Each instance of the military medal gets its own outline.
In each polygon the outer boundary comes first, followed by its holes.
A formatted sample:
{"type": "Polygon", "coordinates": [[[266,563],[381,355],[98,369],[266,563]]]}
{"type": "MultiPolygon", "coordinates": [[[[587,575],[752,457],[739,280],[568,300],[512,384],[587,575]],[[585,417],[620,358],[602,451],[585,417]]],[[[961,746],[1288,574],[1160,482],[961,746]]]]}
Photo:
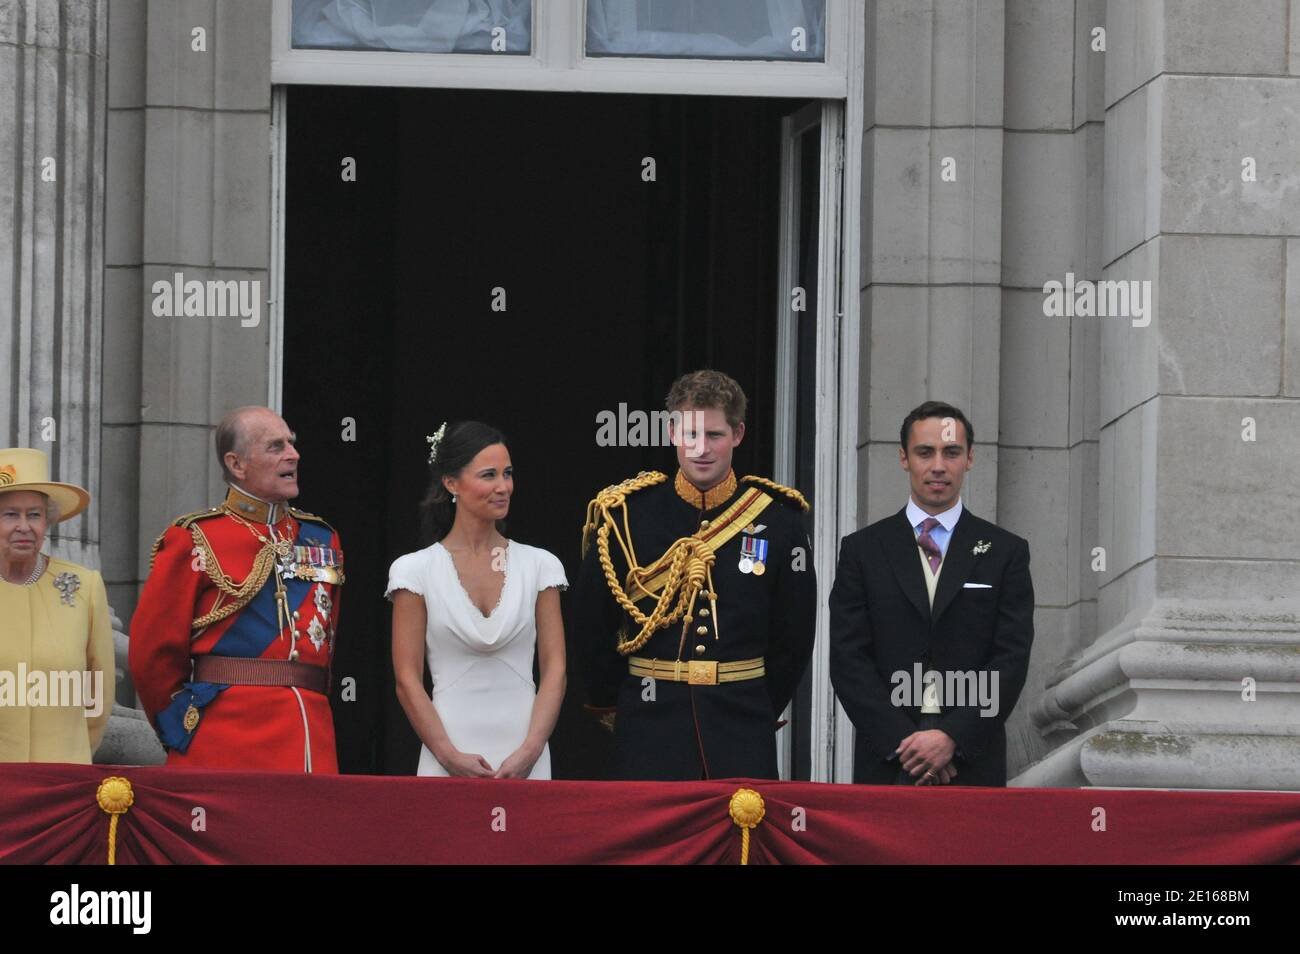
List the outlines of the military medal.
{"type": "Polygon", "coordinates": [[[286,579],[292,579],[340,584],[343,582],[343,551],[321,546],[293,546],[289,552],[285,561],[281,565],[280,573],[286,579]]]}
{"type": "Polygon", "coordinates": [[[183,719],[183,725],[187,733],[193,733],[199,722],[200,718],[200,711],[191,703],[186,710],[183,719]]]}
{"type": "Polygon", "coordinates": [[[314,647],[318,652],[327,640],[327,632],[319,618],[314,617],[310,622],[308,629],[308,634],[314,647]]]}
{"type": "Polygon", "coordinates": [[[741,559],[738,567],[743,573],[762,576],[765,571],[768,548],[768,541],[762,539],[746,536],[741,539],[741,559]]]}

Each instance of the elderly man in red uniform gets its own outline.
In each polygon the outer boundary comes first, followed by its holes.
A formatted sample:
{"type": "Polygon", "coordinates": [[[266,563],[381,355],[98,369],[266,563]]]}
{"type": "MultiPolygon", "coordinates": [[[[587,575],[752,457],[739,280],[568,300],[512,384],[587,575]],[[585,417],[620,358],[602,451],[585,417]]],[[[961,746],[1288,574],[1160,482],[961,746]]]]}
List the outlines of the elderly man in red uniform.
{"type": "Polygon", "coordinates": [[[330,667],[344,566],[339,537],[322,519],[287,506],[296,496],[299,459],[292,432],[278,415],[266,408],[246,407],[230,412],[215,433],[216,452],[230,490],[221,506],[178,518],[155,543],[151,570],[132,621],[129,663],[144,708],[168,751],[168,764],[195,767],[337,773],[338,767],[329,697],[330,667]]]}

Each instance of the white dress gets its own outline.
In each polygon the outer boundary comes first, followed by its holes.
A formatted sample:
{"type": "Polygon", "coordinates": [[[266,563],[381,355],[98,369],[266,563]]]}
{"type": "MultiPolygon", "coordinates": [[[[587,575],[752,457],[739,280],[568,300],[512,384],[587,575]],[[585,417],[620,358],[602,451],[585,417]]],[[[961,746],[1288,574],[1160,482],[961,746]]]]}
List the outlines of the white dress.
{"type": "MultiPolygon", "coordinates": [[[[461,752],[481,754],[495,770],[525,741],[537,692],[532,676],[536,639],[536,603],[538,594],[548,587],[568,588],[561,561],[548,551],[510,540],[505,551],[505,577],[498,605],[485,618],[463,587],[450,554],[440,543],[398,558],[391,566],[386,597],[400,588],[424,597],[427,612],[426,657],[433,684],[431,701],[454,747],[461,752]]],[[[445,776],[449,774],[428,748],[422,745],[417,775],[445,776]]],[[[548,744],[530,772],[530,779],[550,779],[551,773],[548,744]]]]}

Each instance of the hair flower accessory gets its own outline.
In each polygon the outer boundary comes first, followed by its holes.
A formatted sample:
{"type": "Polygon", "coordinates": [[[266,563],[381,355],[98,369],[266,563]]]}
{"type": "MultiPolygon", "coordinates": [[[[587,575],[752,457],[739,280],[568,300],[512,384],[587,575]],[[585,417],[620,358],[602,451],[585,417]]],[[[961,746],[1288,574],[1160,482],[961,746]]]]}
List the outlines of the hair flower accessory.
{"type": "Polygon", "coordinates": [[[428,461],[431,464],[435,462],[437,455],[438,446],[444,435],[446,428],[446,422],[443,422],[434,434],[425,438],[430,446],[428,461]]]}

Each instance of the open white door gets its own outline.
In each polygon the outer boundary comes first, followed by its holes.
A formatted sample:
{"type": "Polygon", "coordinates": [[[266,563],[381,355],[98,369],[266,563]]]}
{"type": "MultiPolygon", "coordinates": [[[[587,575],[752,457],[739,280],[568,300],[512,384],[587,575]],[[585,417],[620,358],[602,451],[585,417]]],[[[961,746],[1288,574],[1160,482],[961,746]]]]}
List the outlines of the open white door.
{"type": "Polygon", "coordinates": [[[783,717],[789,721],[778,737],[778,762],[782,779],[833,780],[836,707],[828,672],[828,596],[838,548],[839,436],[840,320],[842,316],[842,192],[844,104],[838,101],[820,101],[807,105],[783,119],[780,240],[780,286],[777,307],[777,369],[774,479],[801,489],[813,505],[809,526],[819,586],[816,646],[810,668],[783,717]]]}

